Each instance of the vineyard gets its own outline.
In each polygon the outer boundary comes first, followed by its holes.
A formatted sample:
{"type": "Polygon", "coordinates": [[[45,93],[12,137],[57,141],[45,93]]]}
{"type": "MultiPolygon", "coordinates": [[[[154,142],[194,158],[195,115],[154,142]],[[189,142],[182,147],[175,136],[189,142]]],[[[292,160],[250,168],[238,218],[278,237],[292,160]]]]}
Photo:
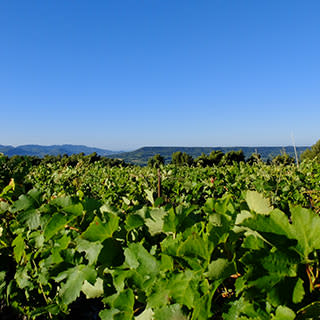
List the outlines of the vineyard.
{"type": "Polygon", "coordinates": [[[281,165],[259,161],[250,164],[243,162],[220,166],[196,167],[165,165],[159,169],[126,165],[120,162],[110,163],[103,161],[80,160],[74,163],[60,161],[42,162],[23,161],[12,164],[0,156],[0,313],[3,319],[57,319],[148,320],[190,319],[195,320],[220,319],[274,319],[283,320],[320,318],[320,164],[313,161],[303,161],[298,168],[295,164],[281,165]]]}

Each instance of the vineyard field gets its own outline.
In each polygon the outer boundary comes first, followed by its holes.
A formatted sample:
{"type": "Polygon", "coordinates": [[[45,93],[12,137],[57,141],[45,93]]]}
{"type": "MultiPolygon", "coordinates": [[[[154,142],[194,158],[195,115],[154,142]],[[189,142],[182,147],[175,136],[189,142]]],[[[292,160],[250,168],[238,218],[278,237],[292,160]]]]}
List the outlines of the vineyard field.
{"type": "Polygon", "coordinates": [[[0,183],[0,315],[9,319],[65,319],[142,320],[185,319],[196,320],[219,319],[285,319],[320,319],[320,163],[305,160],[300,166],[267,164],[261,161],[251,164],[242,162],[224,166],[196,167],[165,165],[158,169],[134,166],[108,165],[102,161],[79,161],[70,165],[59,161],[36,164],[21,162],[9,167],[7,159],[0,157],[1,172],[0,183]]]}

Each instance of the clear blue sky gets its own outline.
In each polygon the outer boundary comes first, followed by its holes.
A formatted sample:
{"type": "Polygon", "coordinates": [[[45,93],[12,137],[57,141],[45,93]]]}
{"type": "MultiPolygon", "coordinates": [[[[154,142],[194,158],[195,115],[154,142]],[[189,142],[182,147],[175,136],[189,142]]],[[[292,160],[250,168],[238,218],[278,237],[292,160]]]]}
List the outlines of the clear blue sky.
{"type": "Polygon", "coordinates": [[[82,144],[118,150],[150,145],[211,146],[228,146],[291,145],[293,132],[297,145],[311,145],[320,138],[320,0],[232,0],[29,0],[1,0],[0,5],[0,107],[1,114],[0,144],[82,144]]]}

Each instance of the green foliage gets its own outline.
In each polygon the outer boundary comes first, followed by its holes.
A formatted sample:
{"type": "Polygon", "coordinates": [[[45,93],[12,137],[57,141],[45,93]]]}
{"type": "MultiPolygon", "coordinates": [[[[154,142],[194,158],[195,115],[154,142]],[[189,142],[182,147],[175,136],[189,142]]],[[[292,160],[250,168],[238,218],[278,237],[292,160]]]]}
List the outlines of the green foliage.
{"type": "MultiPolygon", "coordinates": [[[[171,162],[172,158],[171,159],[172,154],[178,151],[187,153],[195,159],[199,157],[203,154],[208,155],[213,151],[219,151],[224,154],[230,151],[238,151],[239,148],[235,147],[221,147],[217,148],[207,147],[144,147],[137,150],[133,151],[110,155],[109,157],[116,158],[121,158],[126,162],[142,166],[146,166],[149,159],[155,155],[155,154],[159,154],[165,158],[166,163],[171,162]]],[[[276,155],[281,154],[283,147],[242,147],[242,149],[246,158],[249,158],[253,153],[257,153],[257,149],[261,156],[261,160],[265,162],[265,161],[269,160],[276,155]]],[[[290,156],[294,156],[294,147],[286,147],[285,150],[290,156]]],[[[300,155],[307,147],[299,147],[301,146],[295,148],[300,155]]]]}
{"type": "Polygon", "coordinates": [[[163,157],[159,154],[157,154],[151,158],[149,158],[148,163],[148,167],[155,168],[159,168],[164,165],[165,161],[164,157],[163,157]]]}
{"type": "Polygon", "coordinates": [[[221,161],[223,159],[224,153],[220,150],[217,150],[213,151],[209,154],[208,158],[209,160],[212,164],[213,165],[218,165],[221,161]]]}
{"type": "Polygon", "coordinates": [[[319,192],[320,163],[304,161],[300,167],[268,165],[261,163],[250,165],[242,161],[233,165],[222,166],[194,167],[170,165],[161,169],[161,197],[157,199],[158,176],[154,169],[135,167],[110,167],[99,160],[86,162],[82,160],[75,165],[61,161],[41,163],[31,167],[22,179],[25,185],[17,191],[14,180],[0,192],[0,303],[13,308],[19,313],[30,319],[66,318],[71,316],[74,305],[96,298],[100,304],[95,316],[104,319],[191,319],[195,320],[220,319],[298,319],[314,318],[319,315],[320,287],[320,241],[320,221],[317,204],[308,191],[319,192]],[[27,190],[27,184],[38,189],[27,190]]]}
{"type": "Polygon", "coordinates": [[[220,164],[221,161],[224,155],[224,154],[222,151],[218,150],[213,150],[208,156],[204,154],[204,153],[195,160],[195,163],[199,166],[203,167],[216,165],[220,164]]]}
{"type": "Polygon", "coordinates": [[[237,163],[246,161],[245,160],[245,157],[243,151],[241,150],[237,151],[231,151],[225,154],[221,161],[225,165],[231,165],[235,162],[237,163]]]}
{"type": "Polygon", "coordinates": [[[295,162],[294,158],[289,156],[287,153],[283,153],[283,154],[277,156],[272,159],[272,163],[276,165],[290,165],[295,163],[295,162]]]}
{"type": "Polygon", "coordinates": [[[190,166],[193,164],[193,160],[192,156],[191,156],[184,152],[184,153],[178,151],[172,154],[172,161],[171,161],[173,165],[179,165],[177,166],[185,165],[190,166]]]}
{"type": "Polygon", "coordinates": [[[316,161],[320,162],[320,140],[318,140],[315,144],[311,146],[311,148],[306,149],[301,155],[301,160],[311,160],[316,159],[316,161]]]}
{"type": "Polygon", "coordinates": [[[262,161],[261,159],[261,155],[257,153],[252,153],[252,154],[246,161],[248,164],[253,165],[258,163],[262,161]]]}

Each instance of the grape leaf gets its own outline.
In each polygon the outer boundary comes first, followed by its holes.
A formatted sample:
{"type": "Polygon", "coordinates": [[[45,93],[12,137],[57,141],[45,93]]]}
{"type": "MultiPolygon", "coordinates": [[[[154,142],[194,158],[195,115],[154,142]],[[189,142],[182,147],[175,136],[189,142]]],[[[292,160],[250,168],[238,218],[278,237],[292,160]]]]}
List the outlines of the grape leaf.
{"type": "Polygon", "coordinates": [[[187,318],[182,311],[181,305],[179,304],[174,304],[172,305],[163,307],[159,309],[155,310],[154,320],[166,320],[170,319],[175,320],[187,320],[187,318]]]}
{"type": "Polygon", "coordinates": [[[96,215],[95,217],[86,230],[82,233],[81,237],[87,240],[92,241],[103,241],[108,238],[112,237],[113,233],[118,229],[118,225],[119,219],[118,217],[112,214],[109,214],[109,221],[105,223],[103,223],[96,215]]]}
{"type": "Polygon", "coordinates": [[[46,240],[48,240],[53,237],[56,233],[65,227],[68,221],[67,217],[60,213],[55,213],[48,222],[44,230],[44,235],[46,240]]]}
{"type": "Polygon", "coordinates": [[[60,282],[62,280],[67,279],[65,283],[60,283],[61,287],[59,295],[63,304],[68,305],[79,297],[83,284],[85,280],[93,283],[96,278],[96,271],[91,267],[83,265],[79,265],[75,267],[67,270],[61,273],[55,278],[56,282],[60,282]]]}
{"type": "Polygon", "coordinates": [[[298,303],[302,301],[305,294],[305,291],[303,285],[304,281],[300,278],[298,278],[297,282],[294,288],[293,295],[292,299],[293,303],[298,303]]]}
{"type": "Polygon", "coordinates": [[[104,292],[103,287],[103,281],[101,278],[97,278],[97,279],[94,285],[90,284],[87,280],[85,280],[82,286],[82,291],[86,296],[87,299],[91,299],[96,298],[102,296],[104,292]]]}
{"type": "Polygon", "coordinates": [[[145,224],[148,228],[151,235],[153,236],[159,233],[163,232],[164,218],[166,215],[167,214],[165,210],[161,208],[155,208],[150,211],[150,218],[146,218],[145,220],[145,224]]]}
{"type": "Polygon", "coordinates": [[[22,234],[20,234],[13,240],[12,245],[14,247],[13,251],[16,262],[19,263],[24,253],[25,247],[24,239],[22,234]]]}
{"type": "Polygon", "coordinates": [[[294,320],[296,316],[295,312],[289,308],[285,306],[278,306],[276,310],[276,314],[274,318],[272,319],[277,320],[294,320]]]}
{"type": "Polygon", "coordinates": [[[126,260],[125,260],[127,264],[128,264],[130,268],[135,269],[143,275],[153,275],[158,273],[159,271],[159,267],[158,262],[141,244],[137,243],[132,243],[127,246],[129,247],[125,249],[124,253],[126,260]]]}
{"type": "Polygon", "coordinates": [[[76,241],[77,245],[76,249],[80,252],[84,252],[86,253],[86,257],[89,263],[89,265],[95,264],[97,260],[100,252],[103,246],[100,242],[93,242],[85,240],[86,239],[77,238],[76,241]]]}
{"type": "Polygon", "coordinates": [[[292,219],[292,226],[291,239],[298,239],[297,249],[300,254],[308,261],[308,255],[315,250],[320,249],[320,217],[310,210],[300,207],[291,207],[292,219]]]}
{"type": "Polygon", "coordinates": [[[263,197],[264,196],[256,191],[247,190],[246,195],[245,194],[245,199],[250,209],[251,210],[259,214],[269,214],[273,209],[268,200],[263,197]]]}

